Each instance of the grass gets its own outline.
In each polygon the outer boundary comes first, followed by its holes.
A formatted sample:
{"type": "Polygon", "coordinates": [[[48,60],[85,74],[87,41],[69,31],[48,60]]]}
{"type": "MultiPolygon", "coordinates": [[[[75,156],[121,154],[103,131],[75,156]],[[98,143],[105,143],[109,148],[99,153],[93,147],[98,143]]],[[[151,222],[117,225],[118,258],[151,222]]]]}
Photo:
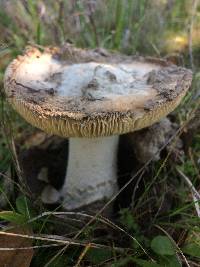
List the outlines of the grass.
{"type": "MultiPolygon", "coordinates": [[[[176,155],[175,150],[177,139],[187,128],[187,124],[190,120],[190,116],[199,103],[199,69],[198,54],[200,43],[197,38],[193,40],[194,50],[195,77],[192,90],[174,115],[176,122],[180,127],[184,125],[174,136],[170,147],[164,148],[164,154],[161,159],[155,163],[149,162],[147,175],[143,177],[144,189],[142,194],[130,208],[121,209],[119,215],[113,222],[99,215],[92,217],[86,214],[79,214],[46,210],[40,203],[31,201],[29,193],[20,180],[12,180],[15,190],[15,195],[7,195],[5,185],[2,181],[0,189],[6,195],[5,199],[8,203],[0,213],[1,222],[8,221],[24,225],[30,225],[33,230],[33,245],[38,247],[35,251],[31,266],[50,266],[54,267],[71,266],[132,266],[153,267],[200,266],[200,220],[197,216],[191,191],[177,171],[177,167],[190,178],[194,186],[198,189],[200,182],[199,164],[200,152],[200,135],[198,130],[184,155],[176,155]],[[61,228],[63,233],[55,235],[61,228]]],[[[3,87],[3,73],[9,61],[22,52],[27,43],[35,43],[41,45],[60,45],[67,41],[73,42],[77,46],[94,48],[99,46],[129,54],[137,53],[146,55],[165,56],[170,53],[177,53],[183,57],[186,66],[190,66],[188,50],[188,24],[191,18],[191,8],[193,1],[189,0],[164,1],[134,0],[123,0],[81,1],[62,0],[58,1],[25,1],[2,1],[0,11],[0,86],[3,87]]],[[[7,104],[4,100],[3,90],[1,90],[1,101],[0,166],[3,181],[3,175],[8,176],[8,170],[14,168],[20,178],[17,154],[13,140],[17,140],[27,132],[31,132],[35,130],[23,121],[7,104]]],[[[200,8],[198,6],[194,20],[194,32],[198,33],[200,8]]],[[[4,225],[1,230],[7,229],[4,225]]]]}

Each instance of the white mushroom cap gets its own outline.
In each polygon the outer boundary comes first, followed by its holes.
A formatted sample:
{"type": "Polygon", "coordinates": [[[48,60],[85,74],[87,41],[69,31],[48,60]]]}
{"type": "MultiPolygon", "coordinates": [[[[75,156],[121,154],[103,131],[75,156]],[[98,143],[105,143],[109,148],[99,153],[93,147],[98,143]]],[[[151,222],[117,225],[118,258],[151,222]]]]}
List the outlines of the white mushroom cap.
{"type": "Polygon", "coordinates": [[[37,49],[32,47],[27,49],[24,55],[17,58],[9,65],[5,74],[5,91],[9,101],[18,112],[29,122],[35,126],[49,133],[56,134],[65,137],[96,137],[127,133],[143,128],[150,125],[159,120],[175,109],[191,85],[192,77],[191,71],[168,63],[162,60],[145,58],[136,58],[129,56],[123,56],[119,54],[108,54],[102,55],[99,51],[78,49],[68,46],[66,50],[57,48],[52,49],[46,48],[42,53],[37,49]]]}

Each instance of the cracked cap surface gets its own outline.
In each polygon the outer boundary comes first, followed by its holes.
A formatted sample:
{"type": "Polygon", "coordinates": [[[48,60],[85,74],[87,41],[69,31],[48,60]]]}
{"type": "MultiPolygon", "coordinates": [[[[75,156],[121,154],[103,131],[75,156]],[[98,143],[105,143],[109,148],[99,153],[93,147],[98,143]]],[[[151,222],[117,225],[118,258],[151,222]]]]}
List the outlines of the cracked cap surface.
{"type": "Polygon", "coordinates": [[[34,47],[28,47],[23,56],[19,56],[11,62],[6,71],[4,80],[5,90],[8,100],[16,111],[30,123],[35,126],[49,133],[59,135],[63,137],[95,137],[106,136],[131,132],[148,126],[159,120],[175,109],[191,85],[192,77],[191,71],[184,68],[178,67],[162,60],[151,58],[144,58],[111,53],[101,49],[91,50],[86,50],[75,48],[69,45],[59,48],[45,48],[42,52],[38,49],[34,47]]]}

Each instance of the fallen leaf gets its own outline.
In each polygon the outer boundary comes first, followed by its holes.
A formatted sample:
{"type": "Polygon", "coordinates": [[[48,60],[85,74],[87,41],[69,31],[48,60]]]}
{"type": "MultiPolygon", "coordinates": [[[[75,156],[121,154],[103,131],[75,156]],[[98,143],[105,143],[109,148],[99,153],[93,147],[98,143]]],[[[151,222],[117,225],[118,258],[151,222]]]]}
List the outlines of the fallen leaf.
{"type": "MultiPolygon", "coordinates": [[[[33,248],[28,249],[24,249],[6,250],[1,251],[2,248],[24,248],[31,247],[33,242],[29,239],[17,236],[8,235],[6,234],[5,236],[3,235],[0,236],[0,266],[3,267],[29,267],[33,256],[33,248]]],[[[31,235],[32,234],[30,229],[26,227],[18,226],[14,226],[13,228],[6,232],[17,234],[31,235]]]]}

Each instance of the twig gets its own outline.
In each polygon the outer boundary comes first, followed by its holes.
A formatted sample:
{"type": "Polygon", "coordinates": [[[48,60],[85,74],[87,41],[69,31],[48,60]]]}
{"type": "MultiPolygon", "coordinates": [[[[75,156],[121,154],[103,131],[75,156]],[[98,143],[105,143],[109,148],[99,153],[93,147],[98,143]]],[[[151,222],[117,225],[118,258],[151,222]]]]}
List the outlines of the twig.
{"type": "Polygon", "coordinates": [[[199,204],[200,200],[200,195],[199,193],[193,185],[189,178],[180,170],[177,167],[176,169],[179,174],[184,180],[189,187],[192,193],[192,195],[194,202],[197,214],[200,219],[200,208],[199,204]]]}

